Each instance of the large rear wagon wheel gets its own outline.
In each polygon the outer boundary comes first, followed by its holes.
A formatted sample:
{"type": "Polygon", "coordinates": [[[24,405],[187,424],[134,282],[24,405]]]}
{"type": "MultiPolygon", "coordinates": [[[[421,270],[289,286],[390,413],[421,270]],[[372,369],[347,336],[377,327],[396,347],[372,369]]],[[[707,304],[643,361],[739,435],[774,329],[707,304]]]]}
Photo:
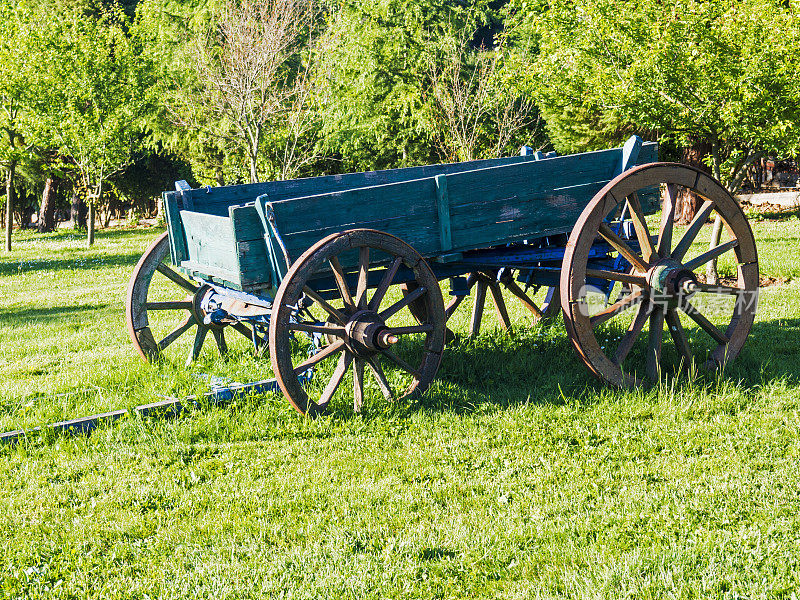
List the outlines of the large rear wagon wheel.
{"type": "Polygon", "coordinates": [[[615,178],[596,195],[578,219],[567,245],[561,275],[561,292],[566,329],[576,351],[593,374],[617,386],[628,387],[642,384],[645,378],[656,382],[669,365],[687,367],[693,364],[710,369],[718,369],[738,356],[755,318],[759,277],[755,241],[746,217],[733,197],[717,182],[701,171],[684,165],[665,163],[654,163],[635,168],[615,178]],[[627,274],[614,273],[589,264],[589,252],[596,239],[603,239],[633,266],[627,274]],[[680,231],[675,222],[676,200],[683,189],[694,192],[704,200],[694,220],[680,231]],[[634,251],[629,243],[616,234],[605,220],[626,205],[632,220],[640,251],[634,251]],[[659,226],[651,232],[642,211],[640,197],[659,189],[663,200],[659,226]],[[719,285],[708,285],[702,281],[702,268],[717,257],[727,266],[730,280],[719,285]],[[620,293],[609,305],[592,306],[592,281],[614,282],[620,293]],[[698,241],[710,234],[709,218],[716,213],[721,219],[729,237],[710,250],[698,241]],[[665,323],[673,346],[662,353],[665,323]]]}
{"type": "Polygon", "coordinates": [[[354,410],[361,410],[368,380],[364,373],[370,373],[372,382],[388,401],[426,391],[438,370],[445,342],[445,321],[442,295],[435,276],[423,258],[410,246],[398,238],[379,231],[361,229],[330,235],[311,247],[293,263],[278,289],[270,322],[269,343],[273,371],[284,394],[298,412],[313,415],[325,410],[352,368],[352,395],[354,410]],[[415,289],[406,296],[391,298],[386,293],[398,277],[400,269],[412,272],[415,289]],[[321,276],[327,276],[335,288],[335,298],[324,299],[316,290],[321,276]],[[409,304],[418,301],[424,312],[421,324],[413,324],[409,304]]]}

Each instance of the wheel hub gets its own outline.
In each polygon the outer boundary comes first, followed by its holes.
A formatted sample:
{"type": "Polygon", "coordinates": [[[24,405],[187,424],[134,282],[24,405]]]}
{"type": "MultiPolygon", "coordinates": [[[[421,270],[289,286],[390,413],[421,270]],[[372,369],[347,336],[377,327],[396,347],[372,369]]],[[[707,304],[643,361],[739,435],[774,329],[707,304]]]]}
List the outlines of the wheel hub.
{"type": "Polygon", "coordinates": [[[684,293],[685,285],[688,283],[697,284],[697,279],[694,273],[677,261],[669,259],[665,259],[660,261],[649,270],[647,274],[647,281],[653,295],[673,299],[684,293]]]}
{"type": "Polygon", "coordinates": [[[387,348],[398,341],[396,336],[392,335],[385,323],[375,311],[363,310],[353,314],[345,327],[345,343],[351,351],[361,357],[367,357],[387,348]]]}

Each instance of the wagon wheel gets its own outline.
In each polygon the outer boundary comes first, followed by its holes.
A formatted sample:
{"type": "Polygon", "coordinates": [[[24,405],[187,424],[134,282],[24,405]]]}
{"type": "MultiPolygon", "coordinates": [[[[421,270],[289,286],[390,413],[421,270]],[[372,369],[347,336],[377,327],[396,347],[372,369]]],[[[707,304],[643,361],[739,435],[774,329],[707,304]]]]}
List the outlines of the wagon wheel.
{"type": "Polygon", "coordinates": [[[715,369],[734,359],[744,344],[755,317],[759,277],[755,241],[746,217],[734,199],[721,185],[699,170],[679,164],[653,163],[630,170],[611,181],[593,199],[578,219],[567,245],[561,276],[561,293],[566,328],[575,349],[592,373],[616,385],[627,387],[642,384],[641,374],[657,381],[668,362],[686,367],[696,361],[707,369],[715,369]],[[589,252],[598,235],[633,266],[628,273],[615,273],[587,265],[589,252]],[[604,220],[626,201],[641,251],[636,253],[627,242],[616,235],[604,220]],[[683,232],[675,228],[675,203],[683,188],[705,199],[696,216],[683,232]],[[595,280],[607,280],[628,288],[610,305],[593,310],[587,276],[595,280]],[[735,285],[708,285],[700,281],[697,274],[705,264],[719,256],[735,273],[735,285]],[[721,218],[729,239],[708,250],[694,243],[713,213],[721,218]],[[660,189],[663,203],[657,239],[653,238],[643,215],[640,199],[660,189]],[[664,322],[675,346],[662,355],[664,322]]]}
{"type": "MultiPolygon", "coordinates": [[[[195,336],[188,350],[187,365],[196,360],[206,340],[210,338],[214,340],[221,354],[226,354],[227,348],[223,327],[203,325],[198,312],[197,300],[200,296],[201,286],[195,282],[188,279],[171,267],[168,234],[164,233],[155,240],[138,261],[129,283],[126,302],[126,318],[128,331],[135,348],[145,361],[153,361],[163,357],[165,349],[180,346],[176,342],[185,336],[195,336]]],[[[237,328],[242,329],[241,333],[249,336],[249,331],[240,323],[237,328]]]]}
{"type": "Polygon", "coordinates": [[[413,248],[396,237],[374,230],[358,229],[328,236],[310,248],[294,262],[281,283],[275,298],[269,333],[270,351],[273,371],[284,394],[300,414],[315,414],[325,410],[351,366],[353,373],[353,404],[356,411],[361,410],[366,384],[365,372],[370,372],[377,387],[388,400],[423,392],[429,386],[440,364],[445,338],[444,306],[437,280],[427,264],[413,248]],[[409,269],[418,288],[398,301],[388,299],[386,290],[397,280],[399,268],[409,269]],[[324,272],[332,276],[336,299],[328,302],[308,284],[316,274],[317,283],[324,272]],[[425,318],[419,325],[402,324],[411,320],[409,305],[416,300],[423,302],[425,318]],[[387,365],[399,368],[388,373],[394,381],[403,380],[404,391],[395,391],[383,367],[387,365]],[[317,316],[302,308],[306,298],[314,301],[317,316]],[[335,363],[331,374],[319,378],[316,372],[329,372],[335,363]],[[375,285],[375,290],[370,297],[367,287],[375,285]],[[316,334],[322,341],[314,343],[311,337],[316,334]]]}
{"type": "MultiPolygon", "coordinates": [[[[475,272],[469,274],[467,278],[468,295],[453,297],[445,308],[445,315],[448,320],[473,290],[475,291],[470,322],[470,336],[476,336],[480,332],[486,303],[487,291],[492,299],[495,313],[502,329],[507,331],[512,325],[503,294],[501,285],[520,301],[531,314],[533,323],[544,323],[552,321],[560,313],[560,298],[558,287],[543,287],[540,299],[534,298],[515,281],[511,272],[505,272],[498,281],[496,272],[475,272]]],[[[423,308],[416,303],[411,303],[410,308],[413,316],[421,323],[424,318],[423,308]]],[[[403,294],[408,295],[413,289],[414,283],[402,285],[403,294]]],[[[456,337],[448,327],[447,332],[447,343],[456,337]]]]}

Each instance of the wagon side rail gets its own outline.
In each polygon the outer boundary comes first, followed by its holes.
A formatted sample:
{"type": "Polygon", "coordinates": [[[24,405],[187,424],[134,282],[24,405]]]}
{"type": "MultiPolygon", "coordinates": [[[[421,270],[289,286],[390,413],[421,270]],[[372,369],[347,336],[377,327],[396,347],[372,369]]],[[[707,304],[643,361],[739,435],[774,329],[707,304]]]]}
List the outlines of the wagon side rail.
{"type": "MultiPolygon", "coordinates": [[[[583,209],[595,194],[617,174],[633,166],[657,161],[657,145],[632,138],[624,148],[579,154],[474,170],[397,183],[366,187],[277,201],[267,196],[260,196],[259,203],[269,203],[274,215],[273,226],[280,232],[289,256],[296,257],[325,236],[354,228],[376,229],[400,237],[427,258],[443,261],[459,260],[463,252],[543,236],[569,232],[583,209]]],[[[646,212],[657,210],[657,196],[642,199],[646,212]]]]}

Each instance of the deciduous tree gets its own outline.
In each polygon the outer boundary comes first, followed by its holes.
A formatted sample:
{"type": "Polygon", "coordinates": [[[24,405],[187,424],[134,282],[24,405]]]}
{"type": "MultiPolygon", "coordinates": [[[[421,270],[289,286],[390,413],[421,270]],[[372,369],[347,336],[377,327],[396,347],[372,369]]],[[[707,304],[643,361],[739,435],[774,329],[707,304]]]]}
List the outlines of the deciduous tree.
{"type": "Polygon", "coordinates": [[[140,45],[129,29],[130,23],[119,7],[110,6],[95,14],[88,14],[78,8],[65,8],[49,24],[50,28],[39,52],[42,87],[46,92],[42,94],[39,110],[42,118],[40,125],[47,133],[70,169],[74,180],[86,198],[89,207],[87,244],[94,242],[95,211],[103,201],[104,187],[109,178],[130,163],[141,140],[146,115],[150,109],[148,93],[150,73],[148,62],[143,59],[140,45]]]}

